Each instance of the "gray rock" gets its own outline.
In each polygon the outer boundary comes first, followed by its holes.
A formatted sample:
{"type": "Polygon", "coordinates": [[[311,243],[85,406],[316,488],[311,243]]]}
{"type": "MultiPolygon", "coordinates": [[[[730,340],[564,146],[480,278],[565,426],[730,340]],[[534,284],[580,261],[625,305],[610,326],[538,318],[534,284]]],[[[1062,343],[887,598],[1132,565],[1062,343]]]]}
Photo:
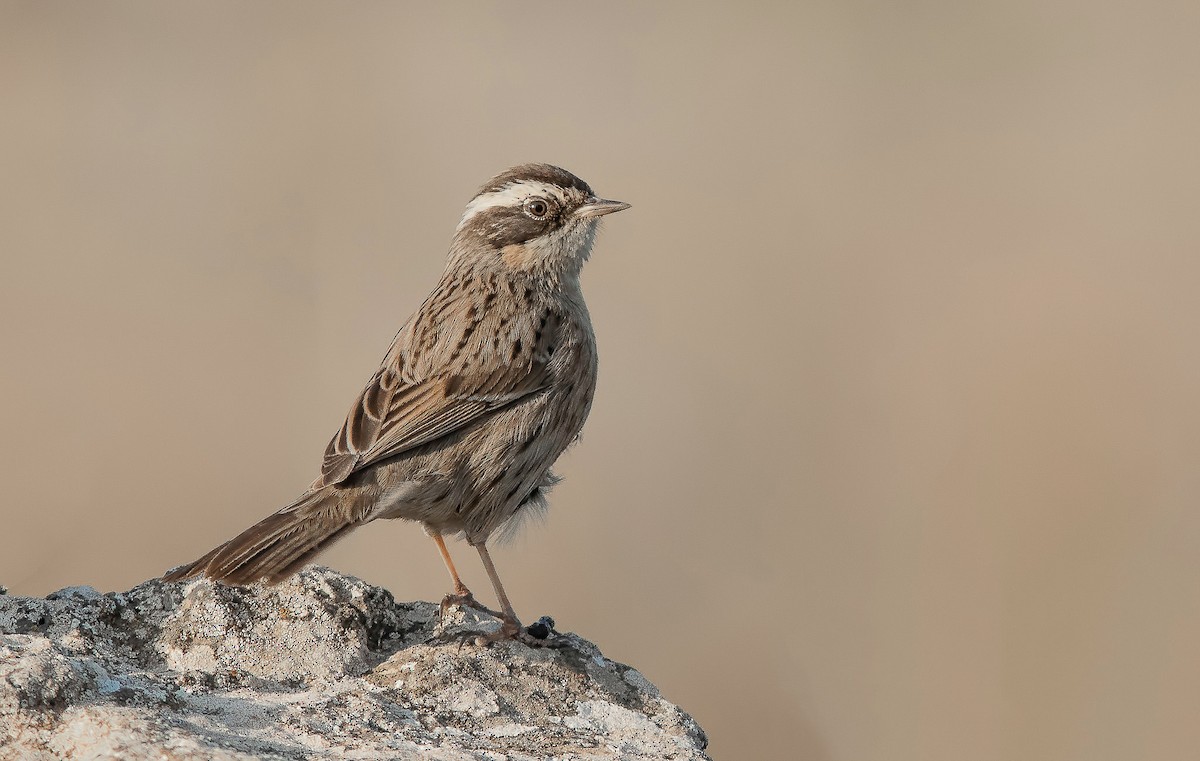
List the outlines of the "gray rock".
{"type": "Polygon", "coordinates": [[[510,642],[484,648],[462,643],[500,623],[473,610],[455,609],[440,624],[435,604],[395,602],[387,591],[325,568],[311,567],[277,587],[230,588],[203,580],[172,584],[150,580],[125,593],[100,594],[90,587],[71,587],[42,598],[0,596],[0,760],[141,759],[475,759],[523,761],[534,759],[705,759],[706,736],[691,717],[669,702],[638,671],[605,658],[595,645],[572,634],[552,634],[563,647],[536,649],[510,642]]]}

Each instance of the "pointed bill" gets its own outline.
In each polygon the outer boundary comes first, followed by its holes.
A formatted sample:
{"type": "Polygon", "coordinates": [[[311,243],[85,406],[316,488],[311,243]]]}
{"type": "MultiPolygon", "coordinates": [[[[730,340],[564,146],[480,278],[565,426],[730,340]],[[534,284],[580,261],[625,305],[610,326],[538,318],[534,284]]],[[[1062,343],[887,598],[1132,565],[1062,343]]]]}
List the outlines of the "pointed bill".
{"type": "Polygon", "coordinates": [[[588,199],[584,204],[575,210],[574,216],[578,218],[591,218],[598,217],[627,209],[632,205],[619,201],[602,199],[593,197],[588,199]]]}

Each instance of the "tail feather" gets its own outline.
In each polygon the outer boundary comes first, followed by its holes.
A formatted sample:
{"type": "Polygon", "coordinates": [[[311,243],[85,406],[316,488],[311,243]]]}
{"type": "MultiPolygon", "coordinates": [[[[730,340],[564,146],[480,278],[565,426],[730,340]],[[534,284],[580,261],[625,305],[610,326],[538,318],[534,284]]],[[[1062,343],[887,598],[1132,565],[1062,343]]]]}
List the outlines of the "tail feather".
{"type": "Polygon", "coordinates": [[[293,574],[357,525],[340,506],[336,487],[328,487],[305,495],[294,503],[269,516],[190,564],[172,570],[162,578],[166,581],[178,581],[203,574],[213,579],[236,585],[245,585],[261,580],[273,585],[293,574]]]}

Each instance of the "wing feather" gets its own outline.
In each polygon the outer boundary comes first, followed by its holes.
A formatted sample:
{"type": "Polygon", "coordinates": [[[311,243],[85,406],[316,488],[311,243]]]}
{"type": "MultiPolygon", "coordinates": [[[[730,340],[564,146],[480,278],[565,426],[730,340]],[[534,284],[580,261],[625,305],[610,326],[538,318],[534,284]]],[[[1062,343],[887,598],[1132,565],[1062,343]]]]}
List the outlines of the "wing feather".
{"type": "Polygon", "coordinates": [[[403,382],[398,366],[386,366],[376,373],[361,393],[343,425],[326,449],[321,476],[313,487],[341,482],[354,473],[373,464],[451,435],[523,399],[549,388],[549,374],[545,363],[525,357],[521,361],[483,371],[473,377],[466,374],[440,375],[415,382],[403,382]]]}

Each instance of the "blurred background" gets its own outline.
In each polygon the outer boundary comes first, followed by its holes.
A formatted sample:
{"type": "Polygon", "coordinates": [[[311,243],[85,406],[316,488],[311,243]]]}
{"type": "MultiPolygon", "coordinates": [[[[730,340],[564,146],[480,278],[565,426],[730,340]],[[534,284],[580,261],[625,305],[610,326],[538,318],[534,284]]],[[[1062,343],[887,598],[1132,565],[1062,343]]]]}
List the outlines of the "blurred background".
{"type": "MultiPolygon", "coordinates": [[[[1200,743],[1200,510],[1200,212],[1200,7],[1193,2],[820,2],[743,5],[614,2],[561,5],[258,2],[70,3],[0,1],[0,514],[0,580],[15,594],[43,594],[74,583],[119,591],[191,559],[292,499],[317,475],[322,450],[402,323],[436,281],[460,210],[486,178],[519,161],[557,162],[635,209],[608,220],[584,280],[601,347],[601,382],[585,438],[564,460],[548,521],[495,554],[517,609],[529,620],[546,613],[643,671],[710,732],[715,759],[1093,760],[1193,758],[1200,743]]],[[[439,599],[449,586],[435,548],[416,526],[381,522],[353,534],[322,562],[390,588],[398,599],[439,599]]],[[[456,548],[467,581],[483,593],[488,584],[473,552],[456,548]]]]}

